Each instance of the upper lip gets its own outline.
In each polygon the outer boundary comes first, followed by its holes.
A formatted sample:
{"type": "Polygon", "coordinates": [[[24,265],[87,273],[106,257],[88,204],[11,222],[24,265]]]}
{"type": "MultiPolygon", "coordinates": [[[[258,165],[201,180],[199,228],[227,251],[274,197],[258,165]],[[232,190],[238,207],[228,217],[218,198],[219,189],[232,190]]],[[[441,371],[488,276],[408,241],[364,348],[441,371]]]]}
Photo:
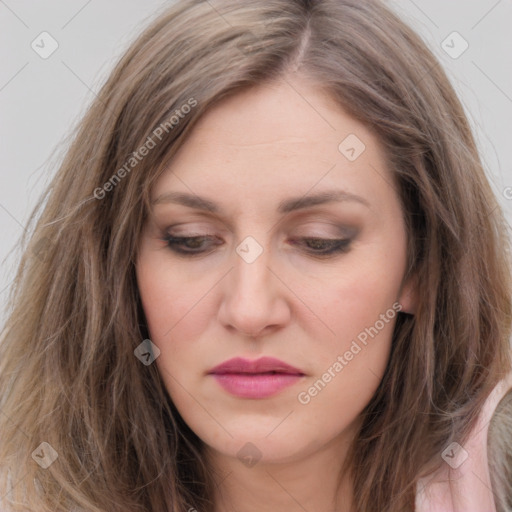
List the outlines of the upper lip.
{"type": "Polygon", "coordinates": [[[278,359],[271,357],[265,357],[255,360],[250,360],[239,357],[235,357],[220,364],[209,371],[210,374],[227,374],[234,373],[238,374],[242,373],[253,374],[258,374],[272,372],[290,374],[304,375],[302,371],[278,359]]]}

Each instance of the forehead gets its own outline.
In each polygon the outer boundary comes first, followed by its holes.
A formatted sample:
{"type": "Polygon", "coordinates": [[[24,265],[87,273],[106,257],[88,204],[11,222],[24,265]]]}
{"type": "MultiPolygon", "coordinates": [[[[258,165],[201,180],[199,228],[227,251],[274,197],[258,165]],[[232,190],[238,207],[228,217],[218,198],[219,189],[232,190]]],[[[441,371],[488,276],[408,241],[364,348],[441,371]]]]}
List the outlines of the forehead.
{"type": "Polygon", "coordinates": [[[198,122],[185,146],[194,144],[194,153],[208,152],[209,157],[214,156],[217,147],[222,155],[234,155],[240,152],[264,157],[270,152],[280,154],[286,152],[316,161],[323,160],[332,163],[340,156],[339,145],[349,134],[357,136],[371,150],[378,150],[376,137],[362,124],[347,114],[340,105],[317,87],[304,79],[296,79],[258,85],[242,91],[221,101],[209,109],[198,122]]]}
{"type": "Polygon", "coordinates": [[[216,196],[220,199],[233,200],[245,198],[247,208],[254,200],[260,203],[272,199],[275,203],[281,197],[304,195],[310,190],[319,191],[335,187],[348,193],[370,196],[379,196],[378,192],[387,181],[390,186],[392,180],[387,171],[384,154],[377,138],[361,123],[350,116],[328,96],[318,88],[305,81],[298,80],[261,85],[247,89],[221,101],[207,111],[195,126],[190,135],[176,154],[170,166],[157,183],[152,195],[153,199],[167,191],[179,191],[216,196]]]}

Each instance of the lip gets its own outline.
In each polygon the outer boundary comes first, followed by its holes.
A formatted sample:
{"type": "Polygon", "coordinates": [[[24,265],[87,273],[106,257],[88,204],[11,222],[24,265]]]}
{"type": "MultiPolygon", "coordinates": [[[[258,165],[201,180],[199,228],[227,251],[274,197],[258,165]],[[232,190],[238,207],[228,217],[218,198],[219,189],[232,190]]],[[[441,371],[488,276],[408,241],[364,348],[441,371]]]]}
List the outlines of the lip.
{"type": "Polygon", "coordinates": [[[228,392],[237,397],[258,399],[269,397],[276,394],[283,389],[296,383],[305,375],[302,371],[280,360],[270,357],[263,357],[257,360],[250,360],[237,357],[224,362],[209,371],[208,374],[213,376],[220,385],[228,392]]]}
{"type": "Polygon", "coordinates": [[[242,373],[249,374],[254,374],[270,372],[289,374],[299,374],[303,375],[302,371],[278,359],[271,357],[263,357],[256,360],[251,360],[238,357],[226,361],[213,368],[209,373],[212,374],[221,374],[234,373],[238,374],[242,373]]]}

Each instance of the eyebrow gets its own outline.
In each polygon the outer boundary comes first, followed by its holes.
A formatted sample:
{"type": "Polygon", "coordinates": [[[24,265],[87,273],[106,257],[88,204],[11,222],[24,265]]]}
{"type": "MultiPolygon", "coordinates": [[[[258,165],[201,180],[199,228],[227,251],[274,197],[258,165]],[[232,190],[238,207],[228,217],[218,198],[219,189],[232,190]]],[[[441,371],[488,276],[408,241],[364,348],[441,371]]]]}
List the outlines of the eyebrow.
{"type": "MultiPolygon", "coordinates": [[[[314,206],[335,202],[357,202],[370,208],[368,201],[357,195],[341,190],[331,190],[314,194],[310,194],[300,197],[288,198],[280,202],[277,209],[278,213],[284,214],[314,206]]],[[[178,204],[192,208],[207,211],[214,213],[223,214],[221,206],[209,199],[192,194],[180,192],[168,192],[158,196],[152,203],[153,205],[165,203],[171,203],[178,204]]]]}

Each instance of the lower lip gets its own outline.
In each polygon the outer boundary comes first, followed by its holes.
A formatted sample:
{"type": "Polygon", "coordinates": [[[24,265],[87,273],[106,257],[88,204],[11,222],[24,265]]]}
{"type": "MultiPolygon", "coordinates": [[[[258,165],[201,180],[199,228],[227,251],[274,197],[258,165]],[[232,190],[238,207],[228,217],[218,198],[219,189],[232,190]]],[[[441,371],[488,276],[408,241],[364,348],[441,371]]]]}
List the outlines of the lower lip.
{"type": "Polygon", "coordinates": [[[303,375],[295,374],[286,374],[282,373],[270,374],[213,374],[218,383],[227,391],[233,395],[244,398],[265,398],[273,395],[285,388],[294,384],[300,380],[303,375]]]}

